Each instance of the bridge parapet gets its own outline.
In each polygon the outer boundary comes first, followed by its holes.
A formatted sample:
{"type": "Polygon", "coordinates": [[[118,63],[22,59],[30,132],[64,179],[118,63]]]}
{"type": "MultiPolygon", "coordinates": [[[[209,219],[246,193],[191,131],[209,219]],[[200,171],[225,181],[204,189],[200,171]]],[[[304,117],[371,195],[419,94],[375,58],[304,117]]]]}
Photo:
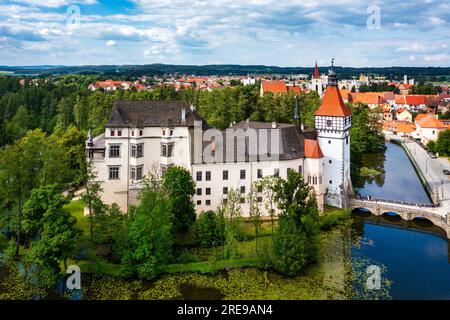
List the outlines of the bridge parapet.
{"type": "Polygon", "coordinates": [[[422,217],[428,219],[435,225],[445,230],[447,236],[450,240],[450,213],[445,214],[439,213],[439,206],[431,205],[425,207],[421,205],[399,204],[397,203],[393,204],[393,202],[381,201],[377,199],[371,199],[371,200],[353,197],[353,198],[349,199],[349,204],[352,209],[363,208],[367,209],[373,214],[379,216],[387,212],[393,212],[399,214],[403,220],[408,221],[418,217],[422,217]]]}

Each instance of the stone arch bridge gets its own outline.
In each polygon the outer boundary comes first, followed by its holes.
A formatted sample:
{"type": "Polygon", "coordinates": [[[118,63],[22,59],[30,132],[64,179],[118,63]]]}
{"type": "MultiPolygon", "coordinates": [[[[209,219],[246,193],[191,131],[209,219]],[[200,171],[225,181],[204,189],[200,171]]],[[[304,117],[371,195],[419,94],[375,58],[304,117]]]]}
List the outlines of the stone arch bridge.
{"type": "Polygon", "coordinates": [[[398,214],[403,220],[410,221],[416,218],[423,218],[427,219],[437,226],[444,230],[449,240],[450,238],[450,213],[446,212],[441,206],[437,205],[420,204],[414,203],[387,200],[362,197],[350,197],[349,202],[350,209],[368,209],[373,215],[380,216],[385,213],[392,212],[398,214]]]}

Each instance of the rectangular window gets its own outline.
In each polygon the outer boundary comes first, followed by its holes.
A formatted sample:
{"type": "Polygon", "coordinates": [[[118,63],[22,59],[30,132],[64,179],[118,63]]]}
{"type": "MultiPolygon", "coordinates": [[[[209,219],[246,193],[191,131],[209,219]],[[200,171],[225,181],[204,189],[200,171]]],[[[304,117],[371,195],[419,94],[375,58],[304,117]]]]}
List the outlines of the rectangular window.
{"type": "Polygon", "coordinates": [[[162,143],[161,146],[161,156],[166,157],[171,157],[173,153],[173,145],[172,143],[168,144],[166,143],[162,143]]]}
{"type": "Polygon", "coordinates": [[[223,187],[223,193],[224,195],[228,194],[228,187],[223,187]]]}
{"type": "Polygon", "coordinates": [[[133,166],[130,168],[131,172],[131,179],[134,180],[138,180],[142,179],[143,175],[143,166],[137,166],[135,167],[133,166]]]}
{"type": "Polygon", "coordinates": [[[206,206],[210,206],[211,204],[211,200],[206,200],[205,202],[206,206]]]}
{"type": "Polygon", "coordinates": [[[196,193],[197,196],[201,196],[202,194],[202,189],[201,188],[197,188],[196,193]]]}
{"type": "Polygon", "coordinates": [[[118,130],[117,133],[118,136],[122,136],[122,131],[120,130],[118,130]]]}
{"type": "Polygon", "coordinates": [[[223,180],[228,180],[228,170],[223,170],[223,180]]]}
{"type": "Polygon", "coordinates": [[[301,164],[298,168],[298,172],[301,174],[303,174],[302,168],[301,164]]]}
{"type": "Polygon", "coordinates": [[[135,131],[133,129],[131,132],[132,137],[133,136],[135,135],[135,131]]]}
{"type": "Polygon", "coordinates": [[[279,177],[279,168],[275,168],[274,171],[274,175],[275,177],[279,177]]]}
{"type": "Polygon", "coordinates": [[[206,181],[210,181],[211,179],[211,171],[206,171],[205,174],[205,179],[206,181]]]}
{"type": "Polygon", "coordinates": [[[246,179],[246,170],[240,170],[240,179],[246,179]]]}
{"type": "Polygon", "coordinates": [[[245,194],[245,186],[241,186],[240,188],[240,192],[241,194],[245,194]]]}
{"type": "Polygon", "coordinates": [[[143,144],[133,145],[135,144],[131,145],[131,157],[138,158],[143,157],[143,144]]]}
{"type": "Polygon", "coordinates": [[[110,145],[109,152],[109,157],[112,158],[119,158],[120,156],[120,145],[110,145]]]}
{"type": "Polygon", "coordinates": [[[115,131],[113,130],[111,130],[110,133],[111,136],[115,136],[115,131]]]}
{"type": "Polygon", "coordinates": [[[202,173],[203,172],[200,171],[196,172],[196,181],[202,181],[202,173]]]}
{"type": "Polygon", "coordinates": [[[139,136],[142,136],[143,134],[143,130],[139,130],[139,136]]]}
{"type": "Polygon", "coordinates": [[[260,197],[257,197],[257,202],[261,203],[262,201],[262,197],[258,196],[260,197]]]}
{"type": "Polygon", "coordinates": [[[205,191],[206,196],[207,195],[211,195],[211,188],[206,188],[205,191]]]}
{"type": "Polygon", "coordinates": [[[240,198],[240,202],[241,204],[245,203],[245,198],[241,197],[243,198],[240,198]]]}
{"type": "Polygon", "coordinates": [[[201,200],[197,200],[197,205],[201,205],[201,200]]]}
{"type": "Polygon", "coordinates": [[[111,166],[113,167],[109,167],[109,180],[115,180],[119,179],[119,171],[120,167],[116,166],[111,166]]]}
{"type": "Polygon", "coordinates": [[[262,178],[263,177],[263,173],[262,169],[258,169],[257,172],[257,178],[262,178]]]}

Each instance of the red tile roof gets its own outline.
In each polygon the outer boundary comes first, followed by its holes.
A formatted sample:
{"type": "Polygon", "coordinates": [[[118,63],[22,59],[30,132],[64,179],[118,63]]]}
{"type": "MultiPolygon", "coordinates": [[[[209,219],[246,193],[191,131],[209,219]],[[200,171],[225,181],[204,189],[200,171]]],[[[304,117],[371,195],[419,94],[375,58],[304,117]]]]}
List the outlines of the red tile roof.
{"type": "Polygon", "coordinates": [[[351,115],[349,108],[345,105],[343,101],[338,88],[334,86],[328,86],[324,95],[321,106],[319,108],[315,113],[316,116],[332,116],[343,117],[351,115]]]}
{"type": "Polygon", "coordinates": [[[352,100],[353,103],[372,104],[378,104],[385,103],[386,101],[383,93],[373,92],[366,92],[364,93],[351,93],[350,96],[352,100]]]}
{"type": "Polygon", "coordinates": [[[443,128],[447,128],[447,125],[446,125],[440,121],[441,120],[436,119],[434,115],[427,115],[427,116],[418,121],[417,120],[417,125],[418,125],[422,128],[435,128],[439,129],[443,128]]]}
{"type": "Polygon", "coordinates": [[[263,92],[282,93],[287,93],[287,87],[285,81],[281,80],[262,80],[261,83],[263,92]]]}
{"type": "Polygon", "coordinates": [[[302,92],[302,88],[297,86],[287,86],[287,91],[289,92],[293,92],[298,94],[302,92]]]}
{"type": "Polygon", "coordinates": [[[323,158],[324,156],[322,152],[319,144],[317,140],[307,139],[305,139],[304,142],[304,153],[306,158],[323,158]]]}
{"type": "Polygon", "coordinates": [[[415,121],[419,121],[424,118],[428,116],[428,114],[417,114],[416,118],[415,116],[415,121]]]}

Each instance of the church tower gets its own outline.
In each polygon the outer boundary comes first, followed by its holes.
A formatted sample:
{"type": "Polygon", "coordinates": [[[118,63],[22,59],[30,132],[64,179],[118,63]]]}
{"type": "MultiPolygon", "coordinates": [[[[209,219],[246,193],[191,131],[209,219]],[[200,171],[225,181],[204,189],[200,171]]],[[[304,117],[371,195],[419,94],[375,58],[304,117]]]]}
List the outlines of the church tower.
{"type": "Polygon", "coordinates": [[[317,130],[319,143],[324,155],[324,171],[325,199],[325,203],[329,205],[341,208],[347,207],[348,195],[352,188],[350,176],[350,141],[351,113],[348,107],[344,103],[338,88],[337,76],[333,68],[333,59],[332,64],[328,74],[328,85],[320,107],[315,113],[315,126],[317,130]]]}
{"type": "Polygon", "coordinates": [[[313,76],[311,82],[311,84],[310,89],[315,91],[321,96],[323,95],[323,91],[324,85],[323,80],[320,75],[318,67],[317,62],[316,62],[313,76]]]}

